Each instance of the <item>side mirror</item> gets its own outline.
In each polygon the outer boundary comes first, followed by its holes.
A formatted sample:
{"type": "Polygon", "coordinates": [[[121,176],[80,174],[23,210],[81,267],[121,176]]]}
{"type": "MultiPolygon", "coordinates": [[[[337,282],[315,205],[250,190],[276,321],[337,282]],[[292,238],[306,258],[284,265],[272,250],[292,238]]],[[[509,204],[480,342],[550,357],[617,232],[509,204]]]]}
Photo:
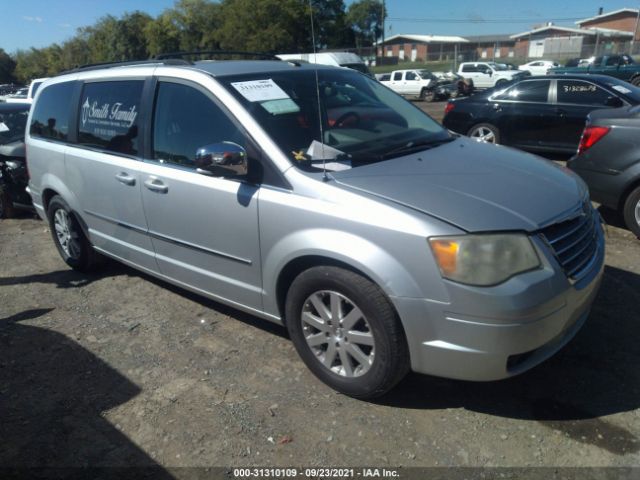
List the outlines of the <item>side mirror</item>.
{"type": "Polygon", "coordinates": [[[624,104],[622,100],[618,97],[613,96],[609,96],[605,101],[605,105],[609,107],[616,108],[622,107],[624,104]]]}
{"type": "Polygon", "coordinates": [[[246,175],[248,171],[248,164],[247,155],[245,149],[239,145],[232,142],[222,142],[201,147],[197,150],[195,158],[196,170],[199,173],[204,175],[224,177],[233,177],[246,175]]]}

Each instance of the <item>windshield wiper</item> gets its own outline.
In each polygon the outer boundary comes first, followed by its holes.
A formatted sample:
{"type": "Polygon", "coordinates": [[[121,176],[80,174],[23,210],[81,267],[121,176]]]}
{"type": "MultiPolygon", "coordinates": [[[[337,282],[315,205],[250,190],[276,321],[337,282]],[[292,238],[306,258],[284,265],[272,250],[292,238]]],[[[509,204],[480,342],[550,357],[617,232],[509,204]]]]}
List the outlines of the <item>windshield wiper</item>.
{"type": "Polygon", "coordinates": [[[401,145],[391,149],[378,156],[379,160],[385,160],[396,156],[405,155],[429,149],[452,141],[456,139],[453,135],[448,137],[435,140],[423,140],[406,142],[401,145]]]}

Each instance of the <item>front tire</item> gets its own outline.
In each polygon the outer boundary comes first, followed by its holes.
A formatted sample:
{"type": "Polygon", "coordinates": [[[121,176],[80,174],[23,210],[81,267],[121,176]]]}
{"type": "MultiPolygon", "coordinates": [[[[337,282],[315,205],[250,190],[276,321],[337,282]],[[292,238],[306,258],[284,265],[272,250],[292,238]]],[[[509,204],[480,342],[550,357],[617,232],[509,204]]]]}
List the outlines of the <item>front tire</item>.
{"type": "Polygon", "coordinates": [[[623,208],[623,213],[626,226],[640,239],[640,187],[637,187],[628,195],[623,208]]]}
{"type": "Polygon", "coordinates": [[[420,94],[420,99],[423,101],[429,102],[433,102],[435,99],[435,91],[431,89],[425,88],[423,88],[420,94]]]}
{"type": "Polygon", "coordinates": [[[374,398],[384,394],[400,381],[409,370],[409,354],[404,332],[394,309],[379,287],[359,274],[338,267],[322,266],[303,271],[293,282],[287,294],[285,311],[287,327],[295,347],[307,367],[322,381],[337,391],[356,398],[374,398]]]}
{"type": "Polygon", "coordinates": [[[54,243],[63,260],[72,268],[79,271],[84,272],[94,271],[104,264],[104,257],[94,250],[81,227],[75,215],[62,197],[56,195],[51,199],[47,211],[47,215],[54,243]]]}
{"type": "Polygon", "coordinates": [[[467,134],[468,136],[477,141],[483,143],[500,144],[500,134],[498,128],[491,124],[487,123],[482,123],[476,125],[471,128],[467,134]]]}
{"type": "Polygon", "coordinates": [[[636,86],[640,87],[640,75],[637,76],[631,79],[631,83],[636,86]]]}

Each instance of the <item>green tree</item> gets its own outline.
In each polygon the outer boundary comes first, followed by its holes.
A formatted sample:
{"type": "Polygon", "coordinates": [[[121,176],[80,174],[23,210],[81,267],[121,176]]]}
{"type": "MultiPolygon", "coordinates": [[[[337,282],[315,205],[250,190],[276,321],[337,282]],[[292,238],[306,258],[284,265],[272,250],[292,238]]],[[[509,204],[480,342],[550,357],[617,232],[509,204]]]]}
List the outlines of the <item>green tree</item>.
{"type": "Polygon", "coordinates": [[[0,84],[11,83],[15,81],[14,74],[16,63],[4,50],[0,48],[0,84]]]}
{"type": "Polygon", "coordinates": [[[91,63],[90,53],[86,39],[79,35],[77,35],[62,44],[61,61],[62,69],[65,70],[71,69],[81,65],[91,63]]]}
{"type": "Polygon", "coordinates": [[[154,20],[148,23],[145,30],[145,34],[147,45],[147,49],[150,56],[154,56],[158,54],[172,52],[180,50],[180,29],[175,21],[172,12],[166,11],[154,20]]]}
{"type": "Polygon", "coordinates": [[[302,0],[262,0],[258,2],[251,0],[226,0],[221,4],[222,24],[216,35],[222,48],[230,50],[257,51],[284,51],[309,50],[311,46],[310,23],[307,2],[302,0]]]}
{"type": "Polygon", "coordinates": [[[314,20],[314,26],[316,38],[316,48],[336,48],[352,46],[354,43],[354,31],[348,23],[344,4],[344,0],[312,0],[314,20]]]}
{"type": "Polygon", "coordinates": [[[104,16],[93,26],[81,28],[79,32],[79,37],[86,42],[90,55],[90,61],[93,63],[144,59],[148,57],[146,31],[146,27],[153,20],[150,16],[144,13],[138,11],[131,13],[127,13],[120,19],[110,15],[104,16]]]}
{"type": "Polygon", "coordinates": [[[19,50],[15,55],[16,66],[15,71],[15,76],[18,81],[22,83],[27,84],[31,79],[35,78],[44,77],[48,75],[47,57],[43,49],[38,49],[32,48],[28,50],[19,50]]]}
{"type": "Polygon", "coordinates": [[[353,27],[355,31],[357,43],[363,46],[371,46],[382,33],[383,21],[387,16],[387,12],[384,8],[383,3],[379,0],[360,0],[351,4],[347,12],[347,20],[353,27]]]}

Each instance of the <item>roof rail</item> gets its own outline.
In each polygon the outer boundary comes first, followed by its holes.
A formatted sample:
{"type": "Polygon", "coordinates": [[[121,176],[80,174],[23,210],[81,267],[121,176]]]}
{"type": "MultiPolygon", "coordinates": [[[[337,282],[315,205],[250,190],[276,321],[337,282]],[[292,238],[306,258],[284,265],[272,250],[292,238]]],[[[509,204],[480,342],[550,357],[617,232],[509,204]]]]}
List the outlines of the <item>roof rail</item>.
{"type": "Polygon", "coordinates": [[[175,58],[170,58],[164,59],[152,58],[154,59],[127,61],[123,61],[105,62],[81,65],[77,66],[74,68],[61,72],[63,74],[109,68],[125,66],[132,66],[150,64],[181,65],[192,65],[193,63],[186,60],[175,58]]]}
{"type": "Polygon", "coordinates": [[[212,56],[221,55],[249,56],[256,57],[267,60],[279,60],[281,59],[271,53],[255,52],[237,51],[215,50],[198,50],[194,51],[182,51],[159,54],[153,58],[160,60],[169,59],[175,59],[187,56],[207,55],[212,56]]]}

